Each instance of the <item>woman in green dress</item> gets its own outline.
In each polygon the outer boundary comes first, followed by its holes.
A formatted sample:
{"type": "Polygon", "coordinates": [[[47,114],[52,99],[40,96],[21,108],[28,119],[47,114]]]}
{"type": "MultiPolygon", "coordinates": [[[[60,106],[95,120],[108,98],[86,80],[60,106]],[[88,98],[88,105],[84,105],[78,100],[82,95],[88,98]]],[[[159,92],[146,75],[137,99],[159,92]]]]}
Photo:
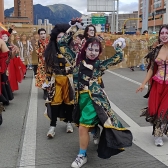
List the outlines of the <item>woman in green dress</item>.
{"type": "MultiPolygon", "coordinates": [[[[73,70],[73,79],[75,94],[74,100],[76,108],[74,108],[73,117],[74,121],[79,127],[79,139],[80,149],[78,154],[75,160],[70,167],[74,168],[78,168],[83,166],[87,161],[87,157],[86,152],[89,142],[89,131],[93,128],[99,123],[103,128],[98,147],[98,156],[102,158],[107,158],[118,153],[122,152],[124,147],[128,147],[132,145],[132,135],[130,131],[123,127],[119,120],[116,117],[113,111],[110,106],[110,103],[106,94],[99,84],[99,80],[106,69],[110,66],[115,65],[121,62],[123,58],[122,48],[121,50],[122,41],[118,42],[116,49],[116,54],[110,58],[104,61],[99,60],[99,55],[101,54],[102,50],[101,44],[98,38],[94,37],[87,40],[82,50],[80,59],[79,64],[75,64],[75,55],[68,45],[68,43],[75,31],[75,25],[73,25],[72,28],[67,31],[58,44],[58,48],[71,65],[74,65],[73,70]]],[[[75,20],[79,25],[80,20],[75,20]]]]}

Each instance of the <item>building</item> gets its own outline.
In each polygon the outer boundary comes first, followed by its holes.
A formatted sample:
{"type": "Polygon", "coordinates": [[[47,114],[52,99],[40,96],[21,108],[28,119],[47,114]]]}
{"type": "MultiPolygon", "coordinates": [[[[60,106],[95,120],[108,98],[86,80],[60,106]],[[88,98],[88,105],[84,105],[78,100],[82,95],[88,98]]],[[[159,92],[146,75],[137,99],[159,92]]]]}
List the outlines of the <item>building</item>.
{"type": "Polygon", "coordinates": [[[118,14],[118,31],[121,32],[123,31],[123,28],[125,28],[125,31],[135,30],[137,29],[138,17],[138,11],[133,11],[133,13],[118,14]]]}
{"type": "Polygon", "coordinates": [[[0,0],[0,22],[4,23],[4,0],[0,0]]]}
{"type": "Polygon", "coordinates": [[[34,24],[33,9],[33,0],[14,0],[14,14],[13,12],[12,17],[5,17],[5,23],[7,24],[11,23],[18,24],[16,23],[29,24],[34,24]]]}
{"type": "MultiPolygon", "coordinates": [[[[168,23],[167,16],[166,18],[168,11],[168,9],[166,12],[166,0],[148,0],[149,4],[148,13],[148,29],[149,33],[156,32],[158,32],[160,28],[161,25],[166,24],[168,23]]],[[[143,10],[143,1],[145,0],[139,0],[139,17],[142,18],[143,10]]],[[[142,29],[142,19],[139,20],[138,28],[141,29],[142,29]]]]}

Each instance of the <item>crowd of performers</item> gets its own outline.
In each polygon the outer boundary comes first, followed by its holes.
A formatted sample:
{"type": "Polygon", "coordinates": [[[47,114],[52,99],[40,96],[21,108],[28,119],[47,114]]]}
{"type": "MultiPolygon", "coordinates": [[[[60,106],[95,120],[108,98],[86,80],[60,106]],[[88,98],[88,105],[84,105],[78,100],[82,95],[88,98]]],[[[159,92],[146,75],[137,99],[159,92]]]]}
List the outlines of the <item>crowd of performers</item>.
{"type": "Polygon", "coordinates": [[[73,127],[72,123],[75,123],[79,128],[79,152],[71,167],[75,168],[82,167],[87,161],[87,150],[90,136],[89,131],[92,134],[94,143],[98,145],[98,156],[105,159],[124,151],[124,148],[132,145],[132,135],[130,131],[123,127],[119,120],[118,120],[110,106],[108,98],[104,90],[104,85],[102,79],[104,72],[108,67],[120,63],[123,59],[123,54],[122,50],[125,46],[125,40],[121,38],[117,40],[114,46],[116,53],[115,55],[108,59],[103,61],[99,60],[99,57],[102,52],[101,40],[104,40],[100,37],[96,36],[96,28],[92,25],[88,25],[85,29],[83,34],[77,33],[82,27],[81,19],[77,19],[70,20],[70,24],[57,24],[51,32],[49,42],[46,38],[46,31],[43,29],[39,29],[38,33],[40,38],[36,45],[36,51],[39,59],[36,76],[36,87],[41,88],[44,92],[43,98],[45,99],[45,105],[46,107],[45,114],[50,120],[50,125],[47,134],[47,138],[54,138],[57,128],[56,127],[58,117],[62,121],[66,123],[66,133],[73,133],[73,127]],[[100,128],[102,128],[102,133],[100,133],[100,128]]]}
{"type": "MultiPolygon", "coordinates": [[[[123,58],[123,50],[126,46],[125,39],[121,38],[117,39],[113,44],[115,50],[115,54],[106,60],[100,60],[99,57],[103,51],[101,41],[104,39],[96,35],[96,28],[92,25],[88,25],[85,29],[83,34],[79,33],[83,26],[81,18],[72,19],[68,24],[57,24],[51,32],[49,40],[46,36],[46,30],[42,28],[33,34],[34,38],[30,41],[23,35],[21,40],[17,39],[15,47],[12,39],[16,39],[8,31],[1,32],[0,48],[0,74],[0,79],[1,83],[0,94],[1,102],[0,109],[4,110],[2,105],[9,105],[9,100],[13,100],[13,91],[18,90],[18,82],[22,81],[26,74],[26,69],[33,69],[35,80],[35,86],[43,90],[43,97],[46,107],[45,114],[49,119],[49,129],[47,133],[47,138],[54,138],[56,132],[57,118],[66,123],[66,133],[73,133],[73,122],[78,127],[79,133],[79,152],[75,160],[71,165],[72,168],[81,168],[87,161],[87,150],[90,137],[89,132],[92,134],[94,143],[98,146],[98,157],[105,159],[124,151],[124,148],[132,146],[132,135],[130,131],[124,127],[115,115],[113,110],[110,105],[108,97],[104,90],[104,85],[102,76],[107,69],[122,62],[123,58]],[[10,44],[8,39],[10,35],[11,39],[10,44]]],[[[136,91],[143,91],[146,83],[150,84],[149,91],[145,97],[148,98],[148,107],[143,110],[142,116],[146,116],[146,121],[153,123],[153,134],[155,138],[155,145],[162,146],[163,142],[162,138],[163,134],[168,135],[167,123],[168,119],[168,107],[167,103],[168,99],[168,65],[168,25],[161,28],[159,32],[159,45],[152,48],[150,53],[146,57],[149,62],[147,75],[141,86],[136,91]]]]}

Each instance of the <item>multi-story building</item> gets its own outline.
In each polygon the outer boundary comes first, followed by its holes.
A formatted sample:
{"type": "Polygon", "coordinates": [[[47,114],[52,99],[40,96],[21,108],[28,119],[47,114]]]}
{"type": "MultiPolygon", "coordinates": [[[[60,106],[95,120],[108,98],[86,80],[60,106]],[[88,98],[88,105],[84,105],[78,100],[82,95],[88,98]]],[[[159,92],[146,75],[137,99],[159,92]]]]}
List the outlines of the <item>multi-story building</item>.
{"type": "Polygon", "coordinates": [[[4,0],[0,0],[0,22],[4,23],[4,0]]]}
{"type": "Polygon", "coordinates": [[[17,17],[28,17],[30,21],[30,24],[33,24],[33,19],[34,21],[33,16],[33,0],[14,0],[14,16],[17,17]]]}
{"type": "MultiPolygon", "coordinates": [[[[168,0],[148,0],[149,4],[148,13],[148,30],[150,33],[153,32],[158,32],[160,28],[161,25],[166,24],[168,23],[167,17],[166,16],[168,12],[168,9],[166,12],[166,1],[168,0]]],[[[139,17],[142,18],[143,10],[143,1],[145,0],[139,0],[139,17]]],[[[141,20],[140,18],[138,26],[140,30],[141,28],[142,30],[142,19],[141,20]]]]}
{"type": "Polygon", "coordinates": [[[34,24],[33,9],[33,0],[14,0],[14,14],[13,12],[12,17],[5,17],[5,21],[7,24],[12,23],[16,24],[17,23],[30,24],[34,24]]]}

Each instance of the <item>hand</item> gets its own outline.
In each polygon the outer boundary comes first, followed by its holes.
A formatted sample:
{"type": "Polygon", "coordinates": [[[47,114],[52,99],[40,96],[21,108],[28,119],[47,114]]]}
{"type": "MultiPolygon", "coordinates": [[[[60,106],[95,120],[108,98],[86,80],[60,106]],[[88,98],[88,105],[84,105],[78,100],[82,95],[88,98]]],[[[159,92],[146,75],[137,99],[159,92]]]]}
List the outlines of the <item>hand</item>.
{"type": "Polygon", "coordinates": [[[12,46],[7,46],[11,49],[12,55],[12,57],[16,55],[19,51],[19,48],[15,45],[10,45],[12,46]]]}
{"type": "Polygon", "coordinates": [[[140,86],[136,91],[136,93],[140,91],[142,92],[144,90],[145,86],[146,85],[142,84],[140,86]]]}
{"type": "Polygon", "coordinates": [[[15,25],[11,25],[10,28],[13,29],[15,28],[15,25]]]}

